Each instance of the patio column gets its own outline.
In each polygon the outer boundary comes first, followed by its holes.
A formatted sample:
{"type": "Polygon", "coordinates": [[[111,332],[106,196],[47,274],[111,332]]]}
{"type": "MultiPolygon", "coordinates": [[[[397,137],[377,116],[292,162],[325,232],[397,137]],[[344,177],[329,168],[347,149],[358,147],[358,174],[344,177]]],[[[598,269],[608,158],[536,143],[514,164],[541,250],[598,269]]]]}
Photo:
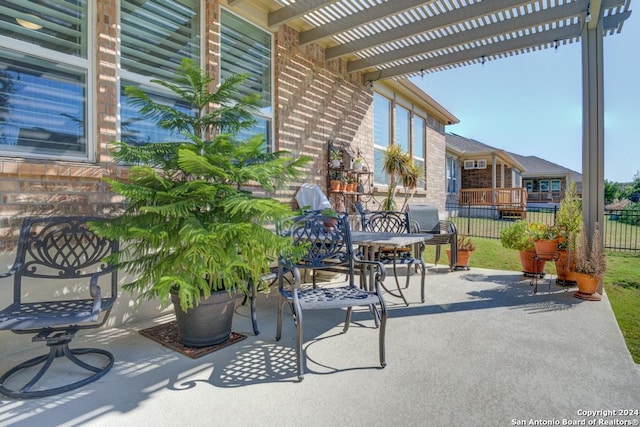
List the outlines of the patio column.
{"type": "MultiPolygon", "coordinates": [[[[595,222],[599,223],[601,231],[604,225],[604,116],[603,53],[603,23],[601,14],[591,13],[595,16],[592,21],[585,24],[582,33],[583,118],[582,169],[583,180],[582,184],[583,216],[587,233],[591,240],[595,222]]],[[[599,286],[599,292],[602,292],[602,282],[599,286]]]]}

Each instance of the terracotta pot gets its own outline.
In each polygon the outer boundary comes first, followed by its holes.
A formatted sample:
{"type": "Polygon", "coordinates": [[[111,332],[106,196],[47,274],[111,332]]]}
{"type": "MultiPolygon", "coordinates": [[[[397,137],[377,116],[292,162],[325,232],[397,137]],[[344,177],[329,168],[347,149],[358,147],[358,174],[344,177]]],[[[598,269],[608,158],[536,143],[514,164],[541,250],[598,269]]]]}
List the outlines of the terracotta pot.
{"type": "Polygon", "coordinates": [[[330,183],[330,187],[329,190],[332,191],[340,191],[341,181],[337,180],[330,180],[329,185],[330,183]]]}
{"type": "Polygon", "coordinates": [[[535,247],[535,251],[539,259],[554,260],[556,256],[558,249],[558,240],[539,240],[534,242],[535,247]]]}
{"type": "Polygon", "coordinates": [[[530,276],[544,276],[544,268],[546,261],[542,260],[535,260],[536,252],[532,250],[533,251],[519,251],[520,259],[524,274],[530,276]]]}
{"type": "Polygon", "coordinates": [[[569,259],[568,252],[565,250],[558,250],[559,257],[555,262],[557,274],[557,279],[559,284],[572,286],[576,284],[576,276],[574,271],[571,270],[575,267],[575,256],[572,257],[570,262],[569,259]]]}
{"type": "MultiPolygon", "coordinates": [[[[474,251],[458,250],[457,253],[457,260],[455,268],[461,268],[469,270],[469,264],[471,256],[474,251]]],[[[451,249],[446,249],[447,256],[449,260],[449,265],[451,260],[451,249]]]]}
{"type": "Polygon", "coordinates": [[[578,298],[593,301],[599,301],[602,297],[596,292],[601,279],[601,277],[591,275],[577,272],[574,272],[576,278],[578,289],[578,291],[573,295],[578,298]]]}

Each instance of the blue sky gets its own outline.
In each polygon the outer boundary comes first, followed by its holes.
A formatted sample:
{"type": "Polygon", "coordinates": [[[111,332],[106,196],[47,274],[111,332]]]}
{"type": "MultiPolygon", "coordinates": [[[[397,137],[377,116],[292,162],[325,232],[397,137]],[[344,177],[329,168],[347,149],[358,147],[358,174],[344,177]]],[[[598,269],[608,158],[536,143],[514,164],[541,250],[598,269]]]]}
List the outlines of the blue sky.
{"type": "MultiPolygon", "coordinates": [[[[431,74],[412,80],[460,120],[458,125],[447,126],[447,131],[480,141],[489,145],[523,155],[535,155],[579,172],[582,170],[582,108],[581,43],[573,43],[549,49],[431,74]]],[[[629,182],[640,169],[640,19],[640,8],[625,22],[622,32],[604,38],[605,143],[605,179],[616,182],[629,182]]]]}

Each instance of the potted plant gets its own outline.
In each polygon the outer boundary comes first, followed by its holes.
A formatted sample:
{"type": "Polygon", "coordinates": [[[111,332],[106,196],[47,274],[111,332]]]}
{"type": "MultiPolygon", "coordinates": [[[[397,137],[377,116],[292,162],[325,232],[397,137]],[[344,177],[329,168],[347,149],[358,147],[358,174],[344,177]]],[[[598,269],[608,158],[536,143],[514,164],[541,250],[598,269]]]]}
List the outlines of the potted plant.
{"type": "Polygon", "coordinates": [[[536,259],[535,247],[533,242],[527,233],[529,225],[525,220],[518,220],[511,225],[505,228],[500,231],[500,240],[503,247],[519,251],[520,259],[525,276],[544,276],[544,271],[545,261],[536,259]]]}
{"type": "Polygon", "coordinates": [[[558,279],[557,282],[562,285],[576,285],[576,279],[574,271],[575,263],[575,244],[583,221],[581,201],[576,190],[575,182],[570,181],[568,185],[563,198],[560,203],[556,216],[555,224],[557,228],[559,237],[558,254],[558,258],[555,262],[558,279]]]}
{"type": "Polygon", "coordinates": [[[329,191],[340,191],[342,184],[341,176],[340,172],[336,171],[331,171],[330,174],[329,187],[329,191]]]}
{"type": "Polygon", "coordinates": [[[331,168],[337,169],[341,168],[343,155],[342,157],[342,151],[339,149],[331,149],[330,154],[330,160],[331,168]]]}
{"type": "Polygon", "coordinates": [[[578,298],[593,301],[598,301],[602,298],[597,292],[598,287],[606,269],[606,264],[605,255],[602,246],[601,238],[598,223],[595,223],[591,243],[589,244],[584,225],[581,227],[576,245],[575,256],[575,266],[573,266],[576,276],[578,290],[574,295],[578,298]]]}
{"type": "Polygon", "coordinates": [[[258,286],[278,254],[299,254],[290,240],[273,232],[270,225],[294,215],[290,206],[266,195],[299,176],[309,158],[295,158],[285,151],[267,153],[260,134],[240,141],[236,136],[239,131],[249,129],[254,122],[252,114],[259,101],[258,95],[241,95],[239,88],[246,76],[238,75],[231,76],[212,92],[213,80],[192,61],[184,59],[171,81],[153,81],[176,94],[190,109],[190,113],[155,101],[139,88],[129,87],[124,89],[143,115],[152,120],[160,127],[183,135],[187,141],[152,143],[135,147],[121,141],[112,143],[114,160],[132,164],[127,179],[107,179],[113,192],[126,196],[127,205],[123,212],[107,221],[93,224],[96,234],[125,242],[112,259],[120,268],[138,277],[123,288],[127,290],[139,292],[141,299],[159,299],[163,306],[173,302],[178,324],[178,333],[182,343],[191,346],[206,346],[223,342],[229,338],[236,294],[248,293],[250,280],[258,286]]]}
{"type": "MultiPolygon", "coordinates": [[[[469,270],[469,264],[471,256],[476,247],[473,243],[470,237],[463,235],[458,235],[457,240],[457,261],[454,269],[462,269],[469,270]]],[[[451,248],[446,250],[449,261],[449,264],[451,264],[451,248]]]]}
{"type": "Polygon", "coordinates": [[[558,233],[556,227],[554,226],[539,222],[535,222],[530,224],[529,222],[526,233],[530,240],[533,241],[535,250],[539,258],[546,258],[551,259],[555,258],[558,246],[558,233]]]}
{"type": "MultiPolygon", "coordinates": [[[[410,154],[403,152],[401,147],[396,144],[391,144],[386,150],[384,154],[384,161],[383,165],[384,171],[389,177],[389,183],[386,196],[382,203],[382,209],[388,211],[392,211],[396,208],[394,199],[398,183],[402,183],[403,187],[407,189],[415,188],[421,176],[421,169],[417,167],[410,154]]],[[[407,199],[405,196],[405,205],[407,199]]]]}
{"type": "Polygon", "coordinates": [[[358,154],[354,159],[353,163],[353,167],[354,171],[362,171],[363,167],[363,160],[360,154],[360,152],[358,152],[358,154]]]}

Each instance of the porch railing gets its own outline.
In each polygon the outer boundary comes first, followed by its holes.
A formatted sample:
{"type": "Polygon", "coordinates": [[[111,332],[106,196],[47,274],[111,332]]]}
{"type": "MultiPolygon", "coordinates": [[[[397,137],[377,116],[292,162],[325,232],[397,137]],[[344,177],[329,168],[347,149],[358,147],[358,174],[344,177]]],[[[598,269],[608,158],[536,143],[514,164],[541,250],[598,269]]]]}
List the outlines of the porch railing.
{"type": "Polygon", "coordinates": [[[478,188],[462,189],[460,192],[459,204],[466,206],[491,206],[517,208],[526,208],[527,198],[527,192],[525,188],[517,187],[519,188],[478,188]]]}

